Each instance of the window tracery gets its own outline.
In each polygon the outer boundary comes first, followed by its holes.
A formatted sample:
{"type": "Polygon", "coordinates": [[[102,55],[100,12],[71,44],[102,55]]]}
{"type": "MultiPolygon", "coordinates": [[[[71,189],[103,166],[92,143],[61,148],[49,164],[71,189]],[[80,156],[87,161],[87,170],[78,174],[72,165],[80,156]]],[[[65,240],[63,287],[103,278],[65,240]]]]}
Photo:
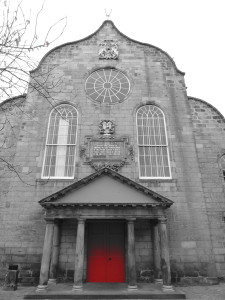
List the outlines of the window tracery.
{"type": "Polygon", "coordinates": [[[149,178],[153,179],[164,178],[171,178],[170,165],[169,160],[168,145],[166,129],[165,118],[162,110],[157,107],[153,105],[145,105],[138,109],[136,117],[137,125],[138,148],[139,156],[139,174],[140,178],[149,178]]]}
{"type": "Polygon", "coordinates": [[[77,131],[77,118],[78,120],[77,110],[72,106],[67,104],[63,104],[54,108],[50,114],[48,128],[45,150],[45,154],[42,174],[42,178],[74,178],[75,160],[76,139],[77,131]]]}
{"type": "Polygon", "coordinates": [[[93,100],[102,103],[111,104],[115,104],[122,101],[126,99],[130,91],[130,83],[128,78],[125,74],[118,70],[111,68],[101,69],[97,70],[90,74],[86,81],[85,86],[85,90],[88,97],[93,100]]]}

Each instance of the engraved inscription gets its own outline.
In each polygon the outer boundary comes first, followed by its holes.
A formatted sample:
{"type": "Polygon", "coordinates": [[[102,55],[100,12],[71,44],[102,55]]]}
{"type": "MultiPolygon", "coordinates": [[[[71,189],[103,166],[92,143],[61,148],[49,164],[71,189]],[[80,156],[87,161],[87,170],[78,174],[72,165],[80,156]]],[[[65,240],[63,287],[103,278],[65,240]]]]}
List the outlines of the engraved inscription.
{"type": "Polygon", "coordinates": [[[88,164],[96,170],[106,167],[117,171],[126,164],[131,163],[132,159],[132,155],[133,153],[131,145],[129,145],[127,137],[116,138],[112,140],[112,136],[106,135],[103,140],[102,135],[98,137],[86,136],[87,140],[85,146],[81,146],[80,151],[80,156],[83,158],[84,164],[88,164]]]}
{"type": "Polygon", "coordinates": [[[112,158],[119,157],[120,157],[121,153],[121,148],[123,145],[124,144],[120,142],[108,141],[103,141],[101,142],[92,142],[93,150],[93,158],[107,158],[114,157],[112,158]]]}

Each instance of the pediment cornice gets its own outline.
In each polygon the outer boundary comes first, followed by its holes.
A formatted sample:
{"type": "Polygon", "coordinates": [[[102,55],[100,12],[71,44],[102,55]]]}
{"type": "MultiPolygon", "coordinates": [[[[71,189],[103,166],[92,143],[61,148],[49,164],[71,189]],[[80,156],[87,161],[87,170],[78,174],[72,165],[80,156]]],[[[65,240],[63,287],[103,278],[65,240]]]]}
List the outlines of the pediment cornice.
{"type": "Polygon", "coordinates": [[[46,197],[39,201],[40,205],[46,208],[52,206],[56,207],[69,206],[73,207],[76,206],[133,206],[131,207],[140,206],[150,206],[154,207],[158,206],[166,208],[171,206],[174,202],[162,195],[157,193],[142,185],[122,175],[117,172],[112,170],[109,168],[105,167],[70,185],[46,197]],[[154,202],[149,202],[144,201],[143,203],[137,202],[128,203],[130,202],[122,203],[114,201],[113,203],[104,202],[96,203],[76,203],[76,199],[74,202],[63,203],[59,200],[66,196],[72,192],[76,194],[76,190],[85,188],[86,185],[104,176],[108,176],[113,179],[122,183],[129,187],[154,200],[154,202]]]}

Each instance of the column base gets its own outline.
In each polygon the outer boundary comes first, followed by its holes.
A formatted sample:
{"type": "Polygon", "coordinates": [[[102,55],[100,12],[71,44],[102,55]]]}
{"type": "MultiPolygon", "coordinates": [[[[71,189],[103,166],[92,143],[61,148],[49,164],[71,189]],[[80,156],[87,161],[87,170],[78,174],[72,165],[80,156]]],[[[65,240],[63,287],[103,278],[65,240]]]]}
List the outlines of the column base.
{"type": "Polygon", "coordinates": [[[128,290],[130,291],[139,289],[137,287],[137,286],[138,285],[128,285],[128,290]]]}
{"type": "Polygon", "coordinates": [[[48,285],[55,285],[56,283],[56,279],[50,278],[48,281],[48,285]]]}
{"type": "Polygon", "coordinates": [[[83,286],[81,285],[75,285],[74,283],[72,290],[73,291],[78,291],[83,289],[83,286]]]}
{"type": "Polygon", "coordinates": [[[47,289],[47,285],[38,285],[36,290],[34,291],[37,292],[45,292],[47,289]]]}
{"type": "Polygon", "coordinates": [[[173,292],[174,290],[173,286],[163,285],[162,288],[163,291],[166,292],[173,292]]]}
{"type": "Polygon", "coordinates": [[[163,280],[161,279],[156,279],[154,280],[156,284],[163,284],[163,280]]]}

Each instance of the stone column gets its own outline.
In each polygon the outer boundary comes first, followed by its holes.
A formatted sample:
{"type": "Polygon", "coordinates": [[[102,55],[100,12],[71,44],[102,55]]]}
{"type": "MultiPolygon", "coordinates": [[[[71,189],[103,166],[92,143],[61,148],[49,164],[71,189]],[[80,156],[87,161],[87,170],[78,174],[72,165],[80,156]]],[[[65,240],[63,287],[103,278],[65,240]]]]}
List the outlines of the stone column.
{"type": "Polygon", "coordinates": [[[52,243],[54,224],[54,220],[46,219],[46,228],[44,241],[42,259],[41,264],[40,277],[39,284],[36,290],[36,292],[46,291],[48,280],[48,275],[49,271],[51,254],[52,243]]]}
{"type": "Polygon", "coordinates": [[[78,218],[77,233],[76,241],[75,258],[75,264],[74,277],[74,281],[73,290],[78,290],[82,289],[83,267],[84,269],[84,246],[85,226],[85,220],[80,218],[79,220],[78,218]]]}
{"type": "Polygon", "coordinates": [[[48,284],[56,284],[57,272],[59,255],[60,237],[60,225],[59,220],[55,220],[54,225],[53,241],[52,248],[52,254],[50,267],[50,271],[48,284]]]}
{"type": "Polygon", "coordinates": [[[154,223],[153,226],[153,255],[154,265],[155,279],[155,283],[162,283],[162,279],[161,264],[160,244],[159,231],[158,226],[159,228],[158,223],[154,223]]]}
{"type": "Polygon", "coordinates": [[[163,284],[163,290],[168,291],[172,291],[173,289],[173,287],[171,285],[171,276],[170,267],[169,248],[168,243],[167,228],[167,224],[166,226],[167,219],[164,217],[162,217],[158,219],[159,223],[160,246],[161,248],[161,265],[163,284]]]}
{"type": "Polygon", "coordinates": [[[135,256],[135,245],[134,226],[134,218],[130,219],[127,219],[127,237],[128,241],[127,248],[128,254],[127,252],[128,264],[128,289],[133,290],[137,289],[136,269],[135,256]]]}

